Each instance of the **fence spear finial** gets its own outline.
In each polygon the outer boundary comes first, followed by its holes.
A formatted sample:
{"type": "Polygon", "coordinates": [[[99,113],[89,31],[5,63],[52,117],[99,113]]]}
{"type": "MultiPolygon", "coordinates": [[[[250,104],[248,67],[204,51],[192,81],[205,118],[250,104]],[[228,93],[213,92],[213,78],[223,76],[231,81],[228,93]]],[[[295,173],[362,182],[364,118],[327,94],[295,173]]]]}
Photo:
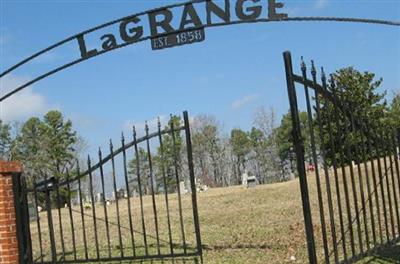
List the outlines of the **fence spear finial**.
{"type": "Polygon", "coordinates": [[[306,70],[306,64],[305,64],[303,56],[301,56],[301,69],[304,73],[306,70]]]}
{"type": "Polygon", "coordinates": [[[173,115],[171,113],[170,116],[169,125],[172,130],[174,129],[173,119],[173,115]]]}
{"type": "Polygon", "coordinates": [[[100,147],[99,146],[98,153],[99,159],[101,162],[102,156],[102,152],[100,147]]]}
{"type": "Polygon", "coordinates": [[[75,162],[76,162],[76,166],[78,174],[79,174],[80,169],[78,157],[77,159],[76,157],[75,162]]]}
{"type": "Polygon", "coordinates": [[[112,139],[110,139],[109,142],[110,152],[114,151],[113,150],[113,146],[112,139]]]}
{"type": "Polygon", "coordinates": [[[321,79],[323,86],[324,89],[328,89],[326,82],[326,76],[324,70],[323,66],[322,68],[321,66],[321,79]]]}
{"type": "Polygon", "coordinates": [[[159,115],[157,119],[158,130],[160,131],[161,129],[161,123],[159,115]]]}
{"type": "Polygon", "coordinates": [[[314,60],[311,60],[311,74],[314,76],[316,76],[316,70],[314,62],[314,60]]]}
{"type": "Polygon", "coordinates": [[[132,127],[133,137],[135,141],[136,139],[136,128],[134,124],[132,127]]]}
{"type": "Polygon", "coordinates": [[[149,130],[148,121],[146,119],[145,124],[145,132],[147,136],[149,132],[149,130]]]}

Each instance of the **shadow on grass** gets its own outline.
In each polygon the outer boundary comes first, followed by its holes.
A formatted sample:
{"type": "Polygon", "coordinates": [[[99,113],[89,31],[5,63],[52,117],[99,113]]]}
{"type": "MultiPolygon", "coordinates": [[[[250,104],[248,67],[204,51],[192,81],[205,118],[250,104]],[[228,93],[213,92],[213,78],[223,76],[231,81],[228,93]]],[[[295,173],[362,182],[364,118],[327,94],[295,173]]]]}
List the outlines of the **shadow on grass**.
{"type": "Polygon", "coordinates": [[[211,251],[216,250],[216,251],[220,250],[243,249],[272,249],[272,247],[271,245],[263,244],[249,244],[242,243],[238,244],[234,244],[230,245],[231,244],[223,245],[211,245],[203,244],[202,246],[203,250],[207,250],[211,251]]]}
{"type": "Polygon", "coordinates": [[[390,244],[382,247],[378,249],[373,253],[371,253],[369,257],[363,262],[361,263],[366,263],[370,264],[375,263],[393,263],[400,264],[400,244],[398,243],[396,244],[390,244]]]}
{"type": "Polygon", "coordinates": [[[194,258],[188,258],[174,259],[154,260],[144,260],[138,261],[124,262],[120,262],[118,263],[125,264],[167,264],[199,264],[203,263],[199,256],[194,258]]]}

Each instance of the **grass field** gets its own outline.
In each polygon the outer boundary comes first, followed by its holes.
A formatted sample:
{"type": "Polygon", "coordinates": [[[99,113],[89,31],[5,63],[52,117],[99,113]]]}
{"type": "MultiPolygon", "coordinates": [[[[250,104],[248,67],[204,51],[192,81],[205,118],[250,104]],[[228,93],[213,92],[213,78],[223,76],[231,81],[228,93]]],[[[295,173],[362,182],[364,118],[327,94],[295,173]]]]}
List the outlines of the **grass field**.
{"type": "MultiPolygon", "coordinates": [[[[204,263],[307,263],[307,253],[299,185],[298,179],[288,182],[259,186],[255,188],[247,189],[241,187],[215,188],[198,194],[198,200],[204,258],[204,263]]],[[[377,252],[372,256],[365,259],[359,263],[400,263],[400,245],[392,245],[377,252]]],[[[156,198],[159,217],[161,248],[162,253],[168,253],[168,235],[166,225],[166,215],[164,196],[159,194],[156,198]]],[[[176,195],[170,195],[170,204],[173,238],[176,253],[182,251],[180,234],[179,229],[178,204],[176,195]]],[[[195,245],[192,224],[192,216],[190,195],[184,195],[183,200],[183,207],[186,239],[191,247],[195,245]]],[[[136,254],[143,254],[143,247],[141,223],[139,219],[139,198],[131,198],[133,211],[135,232],[136,254]]],[[[120,205],[123,243],[126,254],[132,254],[126,200],[121,200],[120,205]]],[[[100,245],[101,256],[107,256],[108,252],[105,228],[103,207],[99,204],[96,208],[98,230],[100,245]]],[[[64,208],[60,211],[64,230],[63,236],[67,254],[66,259],[72,259],[72,238],[68,210],[64,208]]],[[[79,207],[74,207],[74,225],[78,256],[84,256],[83,238],[79,207]]],[[[91,210],[86,210],[85,215],[87,240],[89,245],[88,250],[89,257],[95,257],[93,223],[91,210]]],[[[156,252],[155,241],[154,218],[150,217],[145,219],[150,254],[156,252]]],[[[112,224],[110,228],[112,251],[112,256],[118,256],[120,251],[118,246],[117,226],[112,224]]],[[[58,215],[57,211],[53,209],[53,217],[57,247],[59,254],[61,249],[58,215]]],[[[31,223],[35,257],[39,255],[38,235],[36,223],[31,223]]],[[[145,215],[152,215],[152,205],[150,197],[144,197],[145,215]]],[[[47,213],[41,213],[41,222],[42,234],[47,234],[47,213]]],[[[108,207],[109,221],[113,223],[117,223],[114,205],[108,207]]],[[[315,189],[310,187],[312,207],[317,207],[315,189]]],[[[42,237],[44,251],[49,252],[49,245],[48,234],[42,237]]],[[[316,236],[320,236],[320,226],[314,214],[314,227],[316,236]]],[[[317,243],[319,257],[323,254],[321,245],[317,243]]],[[[309,176],[310,186],[314,183],[314,177],[309,176]]],[[[51,256],[45,256],[48,261],[51,256]]]]}

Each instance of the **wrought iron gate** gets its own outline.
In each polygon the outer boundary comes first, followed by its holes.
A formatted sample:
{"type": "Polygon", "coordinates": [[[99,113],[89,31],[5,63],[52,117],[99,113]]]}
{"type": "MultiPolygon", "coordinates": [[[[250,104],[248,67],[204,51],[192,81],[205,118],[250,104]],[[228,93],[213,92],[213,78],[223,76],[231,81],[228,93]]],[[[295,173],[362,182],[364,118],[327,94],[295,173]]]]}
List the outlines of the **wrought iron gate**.
{"type": "Polygon", "coordinates": [[[188,113],[184,112],[182,121],[180,117],[172,117],[163,130],[159,119],[155,133],[150,133],[150,127],[146,123],[144,136],[139,137],[134,127],[131,141],[127,144],[123,134],[120,147],[115,150],[111,141],[108,155],[103,157],[102,150],[98,151],[98,162],[94,165],[89,155],[85,169],[80,168],[78,160],[71,170],[66,170],[66,178],[55,175],[39,182],[29,182],[30,178],[24,178],[15,186],[21,200],[17,205],[18,225],[25,232],[18,232],[24,236],[20,239],[25,263],[70,263],[107,262],[129,260],[192,258],[202,261],[202,251],[193,164],[188,113]]]}
{"type": "Polygon", "coordinates": [[[310,264],[320,262],[329,263],[352,263],[384,246],[399,241],[400,235],[399,199],[400,195],[399,153],[400,139],[399,128],[373,123],[367,113],[361,113],[352,109],[352,104],[346,103],[344,99],[346,88],[339,85],[333,74],[328,82],[322,67],[321,71],[321,85],[317,81],[317,71],[312,61],[311,66],[311,79],[307,77],[306,63],[301,62],[301,76],[293,73],[291,56],[289,52],[285,52],[284,57],[293,128],[293,139],[297,160],[297,167],[300,183],[307,240],[310,264]],[[299,118],[302,106],[307,117],[307,124],[302,126],[299,118]],[[296,94],[296,83],[301,85],[305,97],[296,94]],[[307,161],[313,170],[307,172],[306,167],[307,161]],[[309,148],[309,154],[305,152],[305,148],[309,148]]]}

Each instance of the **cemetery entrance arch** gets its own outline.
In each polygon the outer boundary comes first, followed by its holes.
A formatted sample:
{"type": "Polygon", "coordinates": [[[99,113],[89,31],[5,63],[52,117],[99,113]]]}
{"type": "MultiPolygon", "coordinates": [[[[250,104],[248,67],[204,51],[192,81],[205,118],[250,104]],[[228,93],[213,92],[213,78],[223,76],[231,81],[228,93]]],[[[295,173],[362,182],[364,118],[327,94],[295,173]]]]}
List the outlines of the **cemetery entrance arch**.
{"type": "MultiPolygon", "coordinates": [[[[38,52],[0,73],[0,79],[30,63],[49,52],[68,45],[74,45],[76,49],[76,55],[63,64],[56,67],[46,72],[41,73],[24,83],[0,95],[0,103],[31,85],[48,77],[87,60],[117,49],[148,40],[153,50],[168,48],[205,41],[205,28],[251,23],[277,23],[301,21],[326,21],[377,24],[389,26],[400,26],[400,22],[375,19],[340,17],[291,17],[282,11],[284,4],[275,0],[262,1],[252,0],[226,0],[222,1],[202,0],[196,0],[162,7],[126,16],[89,29],[69,37],[38,52]],[[94,38],[93,33],[103,31],[103,35],[99,39],[94,38]],[[95,43],[95,47],[86,44],[89,37],[95,43]]],[[[68,189],[70,181],[59,183],[49,178],[45,182],[39,183],[32,188],[26,187],[24,181],[16,181],[16,191],[21,194],[17,215],[19,224],[18,228],[20,251],[24,258],[20,261],[32,261],[31,233],[26,222],[29,218],[27,195],[33,193],[33,197],[37,197],[37,192],[41,192],[45,202],[50,203],[52,193],[57,197],[57,190],[61,186],[68,189]]],[[[79,190],[80,176],[92,179],[93,170],[99,170],[99,175],[103,164],[109,161],[113,167],[115,155],[121,155],[124,161],[124,154],[128,147],[134,147],[140,142],[147,142],[153,138],[158,138],[162,135],[183,130],[186,134],[188,171],[192,178],[191,149],[190,134],[187,114],[184,114],[184,127],[160,130],[152,134],[147,134],[143,139],[135,139],[130,143],[125,145],[124,140],[121,148],[114,152],[111,145],[111,154],[103,159],[100,154],[99,163],[93,165],[88,161],[88,170],[83,173],[76,171],[73,179],[79,190]]],[[[191,253],[183,244],[184,253],[173,253],[173,243],[169,243],[171,254],[163,254],[158,251],[153,254],[149,253],[144,245],[146,254],[138,258],[157,258],[178,257],[194,255],[201,255],[201,243],[194,184],[194,179],[191,178],[193,218],[196,237],[196,246],[191,253]]],[[[315,245],[314,241],[307,195],[306,183],[302,182],[301,186],[305,220],[309,248],[310,262],[316,263],[315,245]]],[[[323,91],[319,86],[304,78],[300,80],[287,66],[287,77],[294,125],[296,129],[296,97],[293,93],[294,80],[319,91],[323,91]]],[[[80,259],[74,250],[72,260],[61,259],[62,263],[86,261],[103,261],[108,258],[100,258],[98,243],[99,238],[94,230],[95,252],[95,258],[89,258],[88,252],[84,249],[84,258],[80,259]]],[[[53,263],[59,260],[54,239],[53,218],[48,216],[48,222],[49,242],[51,251],[49,263],[53,263]]],[[[132,235],[132,255],[125,255],[123,246],[124,242],[120,240],[118,248],[119,257],[112,257],[110,252],[109,260],[137,259],[132,235]]],[[[296,147],[300,176],[304,165],[301,149],[301,141],[297,141],[296,147]]],[[[333,253],[335,260],[339,260],[338,245],[334,245],[334,251],[329,252],[324,235],[325,256],[328,260],[333,253]]],[[[354,247],[353,240],[348,245],[344,235],[339,241],[344,244],[343,250],[347,250],[347,245],[354,247]]],[[[157,208],[153,207],[153,220],[157,221],[157,208]]],[[[85,234],[82,234],[83,245],[86,245],[85,234]]],[[[359,254],[351,248],[353,257],[359,254]]],[[[155,243],[159,246],[159,239],[157,234],[155,243]]],[[[81,211],[83,225],[85,212],[81,211]]],[[[96,229],[97,224],[94,220],[92,228],[96,229]]],[[[362,255],[366,252],[360,245],[362,255]]],[[[91,218],[96,219],[94,210],[91,218]]],[[[184,233],[181,228],[180,234],[184,237],[184,233]]],[[[95,200],[92,193],[91,202],[95,200]]],[[[60,244],[63,251],[65,245],[60,244]]],[[[323,97],[328,93],[322,92],[323,97]]],[[[46,263],[43,259],[37,260],[46,263]]],[[[300,179],[306,179],[304,175],[300,179]]],[[[92,204],[91,210],[95,209],[92,204]]]]}

